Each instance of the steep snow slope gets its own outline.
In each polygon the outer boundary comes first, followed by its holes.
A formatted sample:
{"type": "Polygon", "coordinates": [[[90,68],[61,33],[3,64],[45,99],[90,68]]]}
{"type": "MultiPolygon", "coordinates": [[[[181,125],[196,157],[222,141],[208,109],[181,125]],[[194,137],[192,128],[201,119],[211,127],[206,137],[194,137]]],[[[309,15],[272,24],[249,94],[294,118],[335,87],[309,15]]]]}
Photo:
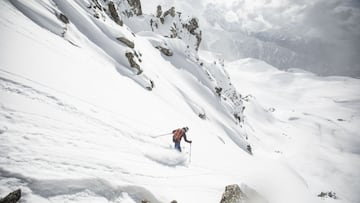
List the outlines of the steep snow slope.
{"type": "MultiPolygon", "coordinates": [[[[1,158],[2,194],[8,191],[11,185],[22,185],[25,192],[24,198],[32,202],[41,201],[98,201],[122,201],[127,196],[121,192],[132,194],[131,198],[137,201],[142,198],[155,199],[144,188],[150,190],[165,202],[174,198],[181,200],[188,198],[189,203],[209,183],[197,180],[198,184],[189,196],[185,196],[186,190],[178,193],[178,188],[172,187],[179,179],[184,179],[183,185],[192,185],[193,177],[199,175],[198,180],[208,179],[208,166],[224,158],[215,151],[211,152],[211,148],[223,145],[224,141],[228,142],[231,151],[247,158],[245,136],[231,113],[232,105],[215,96],[210,86],[213,82],[201,75],[206,74],[200,70],[193,74],[180,65],[174,66],[185,54],[174,54],[174,61],[168,62],[152,44],[144,37],[137,36],[136,46],[142,51],[142,65],[145,73],[154,78],[155,88],[150,92],[135,83],[137,74],[122,74],[130,67],[122,67],[128,61],[116,57],[113,52],[116,45],[111,45],[105,31],[94,25],[92,15],[82,14],[85,10],[79,6],[81,2],[58,2],[59,8],[51,1],[28,2],[24,1],[2,1],[1,6],[1,48],[1,102],[2,106],[1,135],[1,158]],[[183,126],[189,126],[194,136],[188,135],[194,140],[193,161],[199,160],[199,166],[192,170],[187,169],[189,154],[178,154],[172,150],[171,136],[155,139],[151,137],[183,126]],[[76,24],[69,23],[65,36],[54,33],[43,20],[52,19],[62,26],[47,8],[60,9],[68,16],[80,17],[87,21],[76,24]],[[92,36],[93,32],[86,29],[90,25],[99,36],[99,40],[92,36]],[[46,13],[40,19],[38,12],[26,12],[35,9],[46,13]],[[198,117],[198,113],[206,113],[207,121],[198,117]],[[211,160],[202,160],[201,155],[212,156],[211,160]],[[209,145],[202,145],[202,139],[206,140],[209,145]],[[68,35],[77,37],[71,40],[68,35]]],[[[218,199],[224,185],[214,181],[212,188],[219,191],[210,195],[204,194],[201,198],[218,199]]],[[[173,41],[174,52],[180,51],[184,46],[177,40],[173,41]]],[[[201,67],[190,58],[186,63],[188,69],[201,67]]],[[[108,28],[114,24],[110,21],[103,27],[108,28]]],[[[119,55],[125,51],[119,45],[119,55]]],[[[233,162],[228,159],[228,166],[233,162]]],[[[184,150],[189,152],[189,146],[184,150]]]]}
{"type": "Polygon", "coordinates": [[[360,198],[358,191],[360,187],[360,175],[359,171],[360,165],[359,147],[360,141],[359,131],[360,113],[360,80],[343,77],[318,77],[310,73],[294,69],[288,72],[280,71],[264,62],[253,59],[244,59],[230,64],[228,70],[239,90],[248,96],[248,102],[246,102],[246,114],[245,125],[250,141],[258,143],[255,151],[263,156],[270,157],[280,160],[284,160],[303,177],[309,188],[314,193],[320,193],[317,191],[335,191],[342,201],[358,202],[360,198]]]}
{"type": "MultiPolygon", "coordinates": [[[[359,157],[355,146],[336,159],[325,155],[339,148],[333,145],[331,134],[322,133],[330,147],[322,151],[312,150],[325,164],[318,164],[309,158],[309,166],[301,164],[307,160],[307,154],[301,153],[307,139],[301,139],[302,132],[309,132],[308,137],[316,135],[307,124],[315,120],[325,127],[328,121],[312,115],[299,115],[305,123],[302,127],[291,124],[300,120],[285,110],[281,116],[264,111],[268,104],[252,98],[246,103],[245,124],[235,121],[234,114],[242,111],[242,102],[232,95],[238,93],[228,78],[228,74],[210,54],[199,56],[187,47],[183,40],[165,38],[153,32],[139,32],[133,35],[130,26],[115,24],[106,11],[86,8],[94,1],[0,1],[0,48],[0,96],[1,100],[0,133],[0,196],[18,187],[22,188],[24,193],[23,200],[30,202],[140,202],[141,198],[155,202],[169,202],[173,199],[183,202],[219,202],[225,185],[235,183],[249,185],[272,203],[305,202],[333,202],[332,198],[322,200],[315,195],[323,191],[332,190],[338,194],[341,202],[356,202],[359,198],[356,193],[359,174],[356,170],[359,157]],[[189,138],[193,140],[192,147],[183,143],[184,151],[181,155],[172,149],[171,136],[158,136],[183,126],[189,126],[189,138]],[[124,56],[125,52],[138,53],[139,57],[135,59],[144,71],[138,75],[124,56]],[[338,173],[334,179],[316,174],[328,164],[338,173]],[[175,54],[168,58],[153,47],[159,44],[167,45],[175,54]],[[134,41],[135,48],[128,47],[116,40],[120,35],[134,41]],[[68,16],[70,23],[66,24],[59,20],[60,12],[68,16]],[[355,181],[353,187],[343,186],[352,175],[355,181]],[[247,153],[248,141],[253,147],[254,157],[247,153]],[[225,90],[219,98],[214,87],[221,87],[225,90]],[[285,133],[295,141],[293,145],[280,133],[285,133]],[[334,167],[334,161],[342,162],[347,167],[334,167]],[[273,150],[283,150],[282,158],[273,150]],[[200,119],[199,114],[205,114],[205,119],[200,119]],[[289,125],[283,122],[291,117],[289,125]],[[352,161],[354,165],[346,163],[352,161]]],[[[253,61],[241,61],[228,66],[241,92],[278,101],[276,96],[270,97],[268,92],[272,90],[276,93],[279,88],[276,84],[292,79],[302,81],[291,73],[284,73],[286,77],[272,77],[276,70],[253,61]],[[237,69],[248,64],[263,69],[253,74],[246,74],[249,70],[237,69]],[[258,81],[257,77],[269,77],[266,91],[262,90],[264,84],[258,81]]],[[[338,119],[350,120],[348,124],[336,128],[331,124],[326,130],[333,129],[343,131],[347,139],[340,146],[344,148],[359,141],[355,130],[358,119],[358,81],[347,79],[338,81],[350,91],[342,95],[328,94],[338,102],[328,108],[337,108],[344,116],[338,119]],[[347,99],[339,100],[338,95],[347,99]]],[[[323,79],[305,75],[304,80],[314,85],[323,79]]],[[[297,86],[289,86],[288,92],[298,92],[297,86]]],[[[317,139],[308,142],[315,145],[319,143],[317,139]]],[[[277,112],[281,109],[272,102],[277,112]]],[[[324,82],[325,90],[330,82],[324,82]]]]}

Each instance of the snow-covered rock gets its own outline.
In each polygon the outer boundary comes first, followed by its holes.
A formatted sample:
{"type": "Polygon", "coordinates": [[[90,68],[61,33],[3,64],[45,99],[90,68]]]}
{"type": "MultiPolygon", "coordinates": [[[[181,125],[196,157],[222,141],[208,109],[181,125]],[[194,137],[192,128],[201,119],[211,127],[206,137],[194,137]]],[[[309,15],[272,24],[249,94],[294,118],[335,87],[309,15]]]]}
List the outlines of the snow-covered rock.
{"type": "Polygon", "coordinates": [[[19,201],[21,197],[21,190],[19,189],[17,190],[16,190],[10,193],[5,197],[4,198],[0,198],[0,203],[15,203],[19,201]]]}

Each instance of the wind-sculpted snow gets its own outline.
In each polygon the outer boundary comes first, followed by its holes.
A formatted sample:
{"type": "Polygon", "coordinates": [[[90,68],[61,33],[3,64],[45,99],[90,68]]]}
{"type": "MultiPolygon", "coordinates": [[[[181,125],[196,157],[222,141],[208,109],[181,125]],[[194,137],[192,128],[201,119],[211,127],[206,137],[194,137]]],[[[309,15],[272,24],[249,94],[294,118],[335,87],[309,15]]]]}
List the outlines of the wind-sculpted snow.
{"type": "MultiPolygon", "coordinates": [[[[246,185],[241,188],[249,197],[255,193],[261,195],[268,203],[318,203],[322,202],[357,203],[359,199],[359,117],[359,80],[343,77],[322,77],[297,69],[281,71],[266,63],[255,59],[243,59],[231,63],[218,57],[218,53],[201,50],[197,52],[192,40],[202,31],[203,22],[195,11],[204,1],[194,2],[178,19],[182,6],[176,6],[175,16],[169,1],[141,1],[142,13],[137,2],[131,4],[126,0],[117,1],[109,8],[109,0],[76,0],[72,1],[46,0],[27,1],[21,0],[6,0],[0,2],[0,197],[20,188],[23,202],[108,202],[137,203],[145,199],[150,201],[167,203],[173,200],[190,203],[209,202],[219,202],[225,186],[231,184],[246,185]],[[193,143],[181,142],[182,152],[176,152],[172,138],[172,130],[188,126],[187,138],[193,143]],[[149,19],[165,15],[164,24],[157,30],[151,30],[149,19]],[[176,33],[168,29],[172,22],[181,23],[185,25],[177,28],[176,33]],[[319,195],[336,193],[337,200],[319,195]],[[157,2],[161,5],[164,14],[158,15],[157,2]],[[179,37],[163,36],[183,32],[179,37]],[[195,33],[191,40],[184,35],[195,33]]],[[[186,1],[178,1],[175,5],[189,5],[186,1]]],[[[200,41],[205,46],[215,41],[200,41]]],[[[226,18],[230,19],[233,15],[229,13],[226,18]]]]}
{"type": "MultiPolygon", "coordinates": [[[[125,36],[130,39],[133,39],[131,32],[126,28],[119,26],[108,17],[104,11],[101,11],[103,19],[96,18],[90,14],[91,10],[87,7],[92,3],[83,1],[50,1],[53,3],[47,3],[40,1],[36,1],[36,4],[22,0],[13,0],[12,3],[22,12],[36,23],[54,33],[60,36],[82,35],[86,36],[90,43],[94,43],[99,49],[103,51],[114,60],[115,66],[119,73],[129,77],[144,87],[151,89],[153,86],[150,79],[145,75],[147,74],[138,75],[134,68],[129,67],[125,53],[130,52],[133,51],[115,40],[118,37],[125,36]],[[60,9],[70,20],[70,25],[76,27],[76,28],[68,30],[66,25],[62,25],[61,21],[55,17],[60,13],[60,9]],[[107,24],[100,20],[107,20],[107,24]],[[81,34],[78,33],[80,30],[81,34]]],[[[70,37],[69,42],[78,46],[80,42],[72,40],[70,37]]]]}
{"type": "MultiPolygon", "coordinates": [[[[151,64],[147,64],[141,60],[143,53],[146,54],[142,47],[136,44],[141,44],[136,36],[126,25],[120,26],[113,21],[106,11],[107,2],[76,1],[70,2],[53,0],[49,3],[38,1],[35,6],[28,2],[20,0],[13,0],[12,3],[22,12],[36,23],[60,36],[71,35],[83,35],[101,50],[114,60],[116,69],[122,74],[131,78],[142,86],[151,90],[154,86],[154,81],[150,80],[146,73],[142,73],[151,64]],[[54,31],[53,26],[49,26],[48,21],[61,25],[61,21],[57,18],[61,12],[65,14],[70,21],[70,25],[76,27],[76,29],[68,30],[64,28],[64,33],[59,33],[54,31]],[[122,37],[131,42],[135,42],[135,48],[131,49],[116,39],[122,37]],[[134,64],[140,65],[136,70],[126,54],[134,52],[134,64]],[[41,10],[38,12],[33,12],[32,10],[41,10]]],[[[115,2],[119,10],[118,12],[129,26],[137,32],[142,31],[153,31],[164,36],[169,37],[171,30],[171,26],[175,26],[178,37],[165,38],[153,33],[148,40],[156,47],[160,46],[164,47],[168,47],[171,52],[176,52],[175,56],[165,59],[170,61],[174,67],[185,69],[199,79],[201,83],[207,87],[213,92],[223,99],[224,106],[237,122],[242,123],[242,104],[240,95],[232,85],[229,77],[220,62],[202,60],[196,51],[193,33],[200,33],[197,20],[189,20],[196,25],[188,24],[179,13],[174,10],[169,10],[163,14],[165,24],[157,21],[159,27],[155,29],[149,29],[149,25],[138,26],[145,22],[148,24],[155,21],[151,15],[145,15],[138,17],[129,14],[130,7],[126,1],[115,2]],[[194,26],[188,29],[187,26],[194,26]]],[[[80,45],[81,41],[69,40],[73,44],[80,45]]]]}
{"type": "MultiPolygon", "coordinates": [[[[220,61],[208,61],[200,57],[197,53],[190,49],[179,39],[170,39],[164,38],[152,33],[144,32],[138,34],[145,37],[155,46],[165,44],[175,54],[170,58],[166,57],[165,59],[169,61],[174,67],[186,70],[194,76],[203,85],[208,88],[209,91],[213,93],[213,95],[208,95],[210,100],[215,95],[221,99],[222,104],[227,111],[235,120],[234,115],[239,115],[239,123],[243,122],[242,116],[243,114],[243,106],[241,96],[232,84],[229,76],[220,61]]],[[[186,99],[190,104],[191,108],[194,108],[193,102],[186,99]]],[[[185,94],[181,89],[177,90],[183,95],[185,94]]],[[[199,111],[200,107],[195,107],[199,111]]],[[[204,110],[201,110],[202,113],[204,110]]],[[[194,111],[198,114],[198,112],[194,111]]]]}
{"type": "Polygon", "coordinates": [[[57,35],[61,35],[64,31],[65,27],[61,21],[56,17],[60,12],[57,8],[51,5],[51,4],[44,1],[35,1],[31,4],[25,1],[19,0],[13,0],[12,3],[22,12],[36,23],[53,33],[57,35]],[[51,15],[48,14],[50,13],[51,15]]]}
{"type": "Polygon", "coordinates": [[[25,195],[29,194],[30,192],[35,195],[29,200],[34,201],[40,201],[44,202],[48,199],[53,202],[70,201],[92,201],[94,200],[100,202],[124,202],[122,201],[138,202],[146,199],[152,202],[157,203],[161,202],[156,197],[144,188],[137,186],[126,185],[122,186],[115,186],[105,180],[99,178],[69,179],[55,179],[51,180],[47,179],[35,179],[24,176],[20,174],[10,172],[0,168],[0,176],[3,181],[1,187],[21,183],[22,188],[25,195]]]}

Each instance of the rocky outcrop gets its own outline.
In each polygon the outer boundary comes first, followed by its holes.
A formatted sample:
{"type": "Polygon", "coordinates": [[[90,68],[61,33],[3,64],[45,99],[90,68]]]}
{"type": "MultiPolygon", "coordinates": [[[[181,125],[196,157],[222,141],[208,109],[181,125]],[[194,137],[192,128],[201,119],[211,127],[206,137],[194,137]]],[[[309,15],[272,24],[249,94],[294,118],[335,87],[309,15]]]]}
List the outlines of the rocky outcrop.
{"type": "Polygon", "coordinates": [[[191,34],[195,36],[196,40],[196,49],[197,51],[199,47],[202,39],[202,34],[201,30],[197,31],[198,27],[199,29],[198,19],[194,18],[187,22],[189,23],[183,24],[183,27],[187,29],[190,33],[191,34]]]}
{"type": "Polygon", "coordinates": [[[161,51],[164,55],[168,56],[172,56],[173,54],[173,53],[170,49],[162,47],[163,46],[156,46],[157,49],[161,51]]]}
{"type": "Polygon", "coordinates": [[[220,203],[269,203],[263,197],[254,190],[247,186],[248,185],[243,184],[240,189],[239,185],[235,184],[231,185],[226,186],[225,191],[222,196],[220,203]]]}
{"type": "Polygon", "coordinates": [[[162,14],[162,8],[159,4],[157,7],[156,16],[158,18],[160,18],[162,14]]]}
{"type": "Polygon", "coordinates": [[[111,0],[108,5],[108,7],[110,14],[113,19],[118,25],[123,26],[123,22],[120,18],[118,14],[117,10],[113,2],[111,0]]]}
{"type": "Polygon", "coordinates": [[[124,44],[130,48],[132,48],[132,50],[135,46],[134,42],[133,42],[128,39],[124,37],[117,37],[116,39],[124,44]]]}
{"type": "Polygon", "coordinates": [[[143,72],[138,64],[137,62],[136,64],[135,57],[135,56],[138,57],[137,54],[135,54],[131,52],[126,52],[125,55],[126,56],[131,67],[137,69],[138,71],[137,75],[141,74],[143,72]]]}
{"type": "Polygon", "coordinates": [[[92,0],[92,1],[97,8],[101,10],[102,10],[102,6],[101,5],[98,1],[99,0],[92,0]]]}
{"type": "Polygon", "coordinates": [[[327,198],[338,199],[338,197],[337,197],[335,192],[329,191],[331,192],[322,192],[316,196],[323,198],[327,198]]]}
{"type": "Polygon", "coordinates": [[[184,24],[184,27],[192,34],[194,34],[194,31],[199,27],[198,22],[199,21],[195,18],[193,18],[186,24],[184,24]]]}
{"type": "Polygon", "coordinates": [[[138,16],[142,15],[142,11],[141,4],[140,0],[127,0],[127,1],[130,6],[133,13],[137,16],[138,16]]]}
{"type": "Polygon", "coordinates": [[[146,87],[146,90],[147,88],[150,92],[155,86],[154,83],[151,79],[150,82],[150,86],[146,87]]]}
{"type": "Polygon", "coordinates": [[[247,145],[247,150],[251,156],[253,153],[252,154],[252,149],[251,145],[247,145]]]}
{"type": "Polygon", "coordinates": [[[21,190],[19,189],[17,190],[16,190],[10,193],[5,197],[1,199],[0,198],[0,203],[15,203],[19,201],[21,197],[21,190]]]}
{"type": "Polygon", "coordinates": [[[201,119],[205,120],[207,118],[205,113],[199,113],[198,115],[201,119]]]}
{"type": "Polygon", "coordinates": [[[176,7],[171,7],[170,9],[164,12],[163,18],[164,18],[169,15],[174,18],[176,13],[175,8],[176,7]]]}
{"type": "Polygon", "coordinates": [[[63,23],[68,24],[69,24],[70,21],[69,20],[67,17],[68,16],[63,15],[65,14],[59,13],[57,16],[59,20],[61,20],[63,23]]]}
{"type": "Polygon", "coordinates": [[[196,51],[198,50],[202,39],[202,35],[197,18],[190,18],[190,20],[185,20],[187,19],[182,17],[181,13],[176,11],[175,7],[172,7],[164,12],[160,4],[157,8],[156,15],[150,19],[150,24],[152,31],[153,31],[166,37],[183,39],[185,43],[189,45],[193,49],[196,51]]]}
{"type": "Polygon", "coordinates": [[[248,200],[248,197],[242,192],[240,188],[237,184],[232,184],[234,185],[230,185],[226,186],[225,191],[222,196],[220,203],[246,203],[246,200],[248,200]]]}
{"type": "Polygon", "coordinates": [[[220,87],[215,87],[215,91],[218,96],[220,97],[221,96],[222,88],[220,87]]]}

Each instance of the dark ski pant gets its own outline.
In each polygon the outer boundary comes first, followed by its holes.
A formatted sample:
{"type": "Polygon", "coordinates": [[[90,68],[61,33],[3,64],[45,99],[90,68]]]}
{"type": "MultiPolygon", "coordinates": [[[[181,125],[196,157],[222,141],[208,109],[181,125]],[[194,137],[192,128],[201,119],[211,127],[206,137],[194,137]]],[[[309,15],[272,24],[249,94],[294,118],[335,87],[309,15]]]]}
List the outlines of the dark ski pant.
{"type": "Polygon", "coordinates": [[[175,149],[179,151],[180,153],[181,151],[181,149],[180,142],[175,142],[175,149]]]}

